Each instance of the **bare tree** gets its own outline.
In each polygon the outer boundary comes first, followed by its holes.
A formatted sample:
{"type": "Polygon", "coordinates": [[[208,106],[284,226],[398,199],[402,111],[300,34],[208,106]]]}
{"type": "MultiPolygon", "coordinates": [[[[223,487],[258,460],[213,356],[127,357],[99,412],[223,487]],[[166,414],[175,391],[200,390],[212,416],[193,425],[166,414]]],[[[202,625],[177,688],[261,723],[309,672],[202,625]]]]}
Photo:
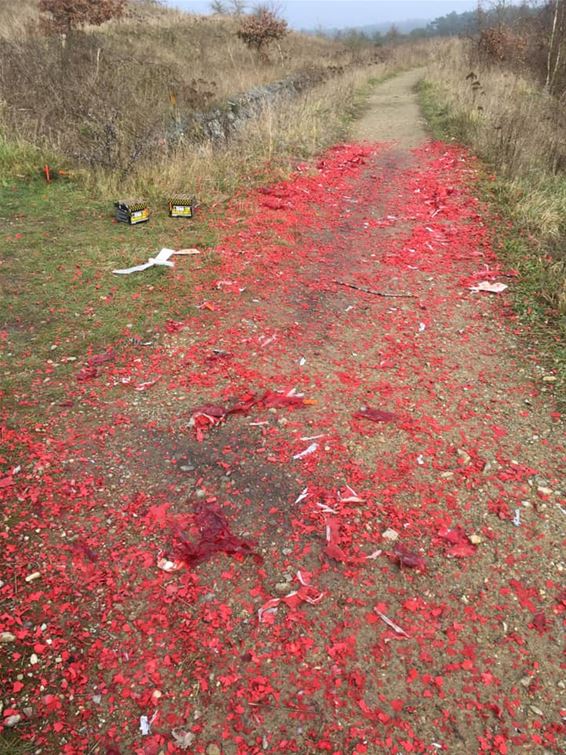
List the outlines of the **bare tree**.
{"type": "Polygon", "coordinates": [[[244,14],[246,8],[246,4],[245,0],[229,0],[229,6],[231,14],[235,16],[240,16],[244,14]]]}
{"type": "Polygon", "coordinates": [[[545,87],[548,91],[553,92],[556,79],[560,67],[561,59],[562,47],[566,33],[566,4],[565,0],[555,0],[552,25],[548,46],[545,87]]]}
{"type": "Polygon", "coordinates": [[[210,3],[210,8],[213,14],[218,15],[225,15],[228,13],[228,9],[226,3],[221,0],[212,0],[210,3]]]}

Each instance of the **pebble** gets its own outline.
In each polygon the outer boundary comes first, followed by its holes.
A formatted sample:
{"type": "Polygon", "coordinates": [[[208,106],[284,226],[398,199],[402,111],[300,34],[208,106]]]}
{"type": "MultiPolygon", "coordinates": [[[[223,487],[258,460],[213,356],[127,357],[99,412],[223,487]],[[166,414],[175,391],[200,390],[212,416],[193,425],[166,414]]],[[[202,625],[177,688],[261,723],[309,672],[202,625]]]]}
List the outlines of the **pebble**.
{"type": "Polygon", "coordinates": [[[557,377],[555,376],[549,375],[545,375],[543,378],[543,382],[549,383],[553,383],[557,381],[557,377]]]}
{"type": "Polygon", "coordinates": [[[190,472],[195,470],[195,468],[193,465],[189,464],[184,464],[180,466],[179,469],[184,472],[190,472]]]}
{"type": "Polygon", "coordinates": [[[206,755],[221,755],[221,750],[219,746],[215,744],[209,744],[207,747],[206,751],[206,755]]]}
{"type": "Polygon", "coordinates": [[[4,719],[3,723],[7,728],[11,728],[15,726],[22,720],[22,716],[18,714],[13,714],[4,719]]]}
{"type": "Polygon", "coordinates": [[[286,595],[289,593],[290,589],[290,584],[287,582],[280,582],[275,585],[275,592],[281,595],[286,595]]]}
{"type": "Polygon", "coordinates": [[[469,536],[469,539],[472,544],[477,545],[481,544],[483,542],[483,538],[477,534],[473,534],[469,536]]]}
{"type": "Polygon", "coordinates": [[[543,717],[544,715],[543,711],[539,708],[537,706],[531,705],[529,707],[531,711],[532,712],[536,715],[543,717]]]}
{"type": "Polygon", "coordinates": [[[540,495],[549,496],[553,493],[552,489],[548,488],[548,487],[541,486],[537,488],[537,491],[540,495]]]}
{"type": "Polygon", "coordinates": [[[30,574],[25,577],[25,581],[26,583],[30,583],[36,580],[41,577],[41,576],[40,572],[35,572],[30,574]]]}
{"type": "Polygon", "coordinates": [[[382,533],[382,538],[386,540],[391,542],[395,542],[398,538],[399,536],[398,532],[393,529],[389,528],[382,533]]]}
{"type": "Polygon", "coordinates": [[[34,653],[30,656],[30,664],[32,665],[36,665],[39,661],[39,660],[38,656],[34,653]]]}
{"type": "Polygon", "coordinates": [[[15,641],[16,639],[15,635],[11,633],[6,631],[7,632],[2,632],[0,635],[0,643],[5,644],[7,644],[15,641]]]}

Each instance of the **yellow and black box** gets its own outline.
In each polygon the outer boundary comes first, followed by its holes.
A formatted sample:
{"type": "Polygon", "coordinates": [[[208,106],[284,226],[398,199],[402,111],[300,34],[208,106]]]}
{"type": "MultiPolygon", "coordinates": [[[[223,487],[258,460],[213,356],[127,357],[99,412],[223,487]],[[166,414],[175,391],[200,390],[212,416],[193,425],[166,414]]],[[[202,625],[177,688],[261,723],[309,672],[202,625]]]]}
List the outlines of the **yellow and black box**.
{"type": "Polygon", "coordinates": [[[179,194],[177,195],[172,195],[169,199],[168,204],[170,217],[185,218],[192,218],[194,214],[195,204],[195,200],[192,196],[179,194]]]}
{"type": "Polygon", "coordinates": [[[117,220],[132,225],[148,221],[150,216],[149,208],[146,202],[138,200],[120,200],[115,203],[116,212],[115,215],[117,220]]]}

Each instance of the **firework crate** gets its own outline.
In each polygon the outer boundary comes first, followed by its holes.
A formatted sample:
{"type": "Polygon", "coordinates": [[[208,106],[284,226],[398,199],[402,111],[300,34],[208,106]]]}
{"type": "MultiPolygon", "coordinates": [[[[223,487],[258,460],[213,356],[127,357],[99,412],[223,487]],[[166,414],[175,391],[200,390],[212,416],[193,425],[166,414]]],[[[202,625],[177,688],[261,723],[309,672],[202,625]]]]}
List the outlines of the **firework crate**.
{"type": "Polygon", "coordinates": [[[149,208],[146,202],[138,200],[120,200],[115,203],[116,212],[115,215],[117,220],[132,225],[148,221],[150,214],[149,208]]]}
{"type": "Polygon", "coordinates": [[[194,197],[182,194],[176,194],[171,196],[170,197],[168,203],[170,217],[191,218],[193,217],[196,204],[194,197]]]}

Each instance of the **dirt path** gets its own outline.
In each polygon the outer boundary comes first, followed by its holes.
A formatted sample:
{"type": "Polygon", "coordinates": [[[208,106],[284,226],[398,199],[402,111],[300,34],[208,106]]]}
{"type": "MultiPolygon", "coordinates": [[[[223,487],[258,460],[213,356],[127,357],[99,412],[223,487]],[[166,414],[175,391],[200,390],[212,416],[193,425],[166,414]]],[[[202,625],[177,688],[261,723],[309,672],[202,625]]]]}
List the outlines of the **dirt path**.
{"type": "Polygon", "coordinates": [[[423,144],[427,138],[414,89],[423,75],[420,70],[412,70],[401,74],[381,84],[369,98],[367,110],[354,127],[352,136],[355,141],[384,142],[395,142],[402,150],[409,150],[423,144]]]}
{"type": "MultiPolygon", "coordinates": [[[[14,576],[0,587],[11,667],[2,716],[19,718],[13,730],[47,753],[250,753],[561,752],[564,681],[559,670],[565,604],[560,546],[566,509],[560,508],[563,434],[547,380],[502,294],[471,291],[482,280],[513,285],[512,273],[498,267],[483,209],[474,196],[474,160],[455,146],[422,142],[406,75],[380,89],[373,102],[399,95],[398,144],[345,144],[328,151],[313,170],[301,165],[291,180],[236,201],[225,217],[217,279],[200,281],[195,268],[195,295],[185,320],[166,323],[161,347],[129,343],[79,366],[67,401],[42,426],[4,433],[3,442],[23,469],[0,479],[8,520],[5,539],[14,576]]],[[[368,113],[361,128],[376,138],[384,118],[368,113]]]]}

